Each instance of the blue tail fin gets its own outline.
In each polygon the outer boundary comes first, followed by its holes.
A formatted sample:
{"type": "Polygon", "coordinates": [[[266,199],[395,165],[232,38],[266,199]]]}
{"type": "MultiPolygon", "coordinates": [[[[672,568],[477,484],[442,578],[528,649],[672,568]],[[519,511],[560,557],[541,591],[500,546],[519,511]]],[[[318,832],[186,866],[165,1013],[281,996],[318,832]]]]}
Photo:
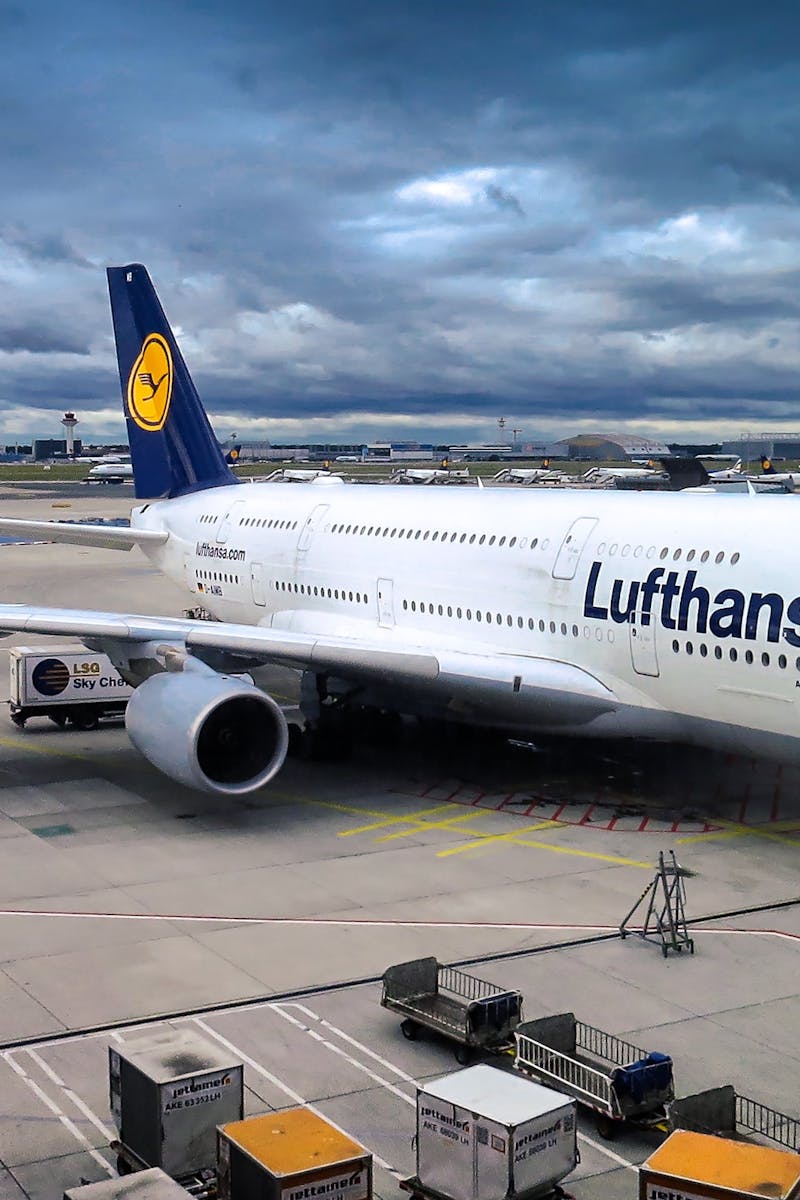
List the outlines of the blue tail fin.
{"type": "Polygon", "coordinates": [[[120,378],[137,498],[174,497],[205,489],[237,483],[218,444],[146,269],[139,263],[107,270],[120,378]]]}

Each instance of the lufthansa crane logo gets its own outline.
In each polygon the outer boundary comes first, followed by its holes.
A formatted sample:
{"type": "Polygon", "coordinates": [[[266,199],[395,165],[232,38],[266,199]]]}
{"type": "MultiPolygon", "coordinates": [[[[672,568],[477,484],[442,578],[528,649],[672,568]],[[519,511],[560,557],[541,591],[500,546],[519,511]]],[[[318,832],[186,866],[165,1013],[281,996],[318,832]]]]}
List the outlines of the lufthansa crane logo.
{"type": "Polygon", "coordinates": [[[156,432],[162,429],[168,417],[173,387],[173,364],[171,352],[166,341],[161,335],[153,333],[147,336],[129,375],[127,391],[128,414],[143,431],[156,432]]]}

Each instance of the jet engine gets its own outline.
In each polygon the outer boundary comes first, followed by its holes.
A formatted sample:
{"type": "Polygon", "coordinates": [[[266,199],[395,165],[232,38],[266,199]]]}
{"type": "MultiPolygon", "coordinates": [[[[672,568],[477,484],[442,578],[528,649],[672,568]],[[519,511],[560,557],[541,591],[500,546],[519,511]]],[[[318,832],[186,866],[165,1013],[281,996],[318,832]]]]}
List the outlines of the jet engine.
{"type": "Polygon", "coordinates": [[[281,709],[273,699],[246,681],[217,673],[198,663],[196,668],[175,673],[168,671],[153,675],[136,688],[126,709],[126,729],[134,745],[154,766],[179,783],[217,794],[242,795],[262,787],[282,768],[288,749],[288,727],[281,709]]]}

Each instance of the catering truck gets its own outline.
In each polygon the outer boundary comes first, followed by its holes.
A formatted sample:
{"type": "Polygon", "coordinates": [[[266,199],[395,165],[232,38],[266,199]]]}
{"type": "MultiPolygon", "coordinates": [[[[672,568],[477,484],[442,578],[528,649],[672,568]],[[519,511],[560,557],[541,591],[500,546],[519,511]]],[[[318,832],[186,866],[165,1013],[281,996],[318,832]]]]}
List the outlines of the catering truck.
{"type": "Polygon", "coordinates": [[[121,677],[107,656],[75,646],[48,646],[15,646],[9,650],[10,673],[10,714],[12,722],[21,729],[32,716],[44,716],[63,729],[67,724],[77,729],[88,730],[97,728],[101,718],[122,715],[133,690],[121,677]]]}

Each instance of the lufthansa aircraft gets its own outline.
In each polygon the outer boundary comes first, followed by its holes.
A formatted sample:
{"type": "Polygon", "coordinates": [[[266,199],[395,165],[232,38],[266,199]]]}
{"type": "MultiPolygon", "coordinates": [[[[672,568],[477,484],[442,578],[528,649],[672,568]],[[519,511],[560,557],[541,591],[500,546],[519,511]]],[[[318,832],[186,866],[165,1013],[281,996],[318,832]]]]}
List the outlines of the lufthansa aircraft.
{"type": "Polygon", "coordinates": [[[278,772],[288,751],[288,726],[278,703],[240,676],[261,663],[284,663],[303,670],[301,705],[310,737],[326,738],[370,708],[448,718],[517,734],[558,733],[680,740],[800,760],[800,582],[791,552],[800,512],[794,497],[723,497],[578,490],[446,489],[346,485],[331,477],[304,484],[240,484],[225,462],[145,268],[133,265],[108,270],[119,369],[138,498],[129,529],[0,519],[0,532],[123,550],[136,547],[217,619],[213,622],[1,604],[0,628],[8,632],[76,637],[92,649],[105,651],[135,688],[125,716],[130,739],[155,766],[181,783],[232,796],[258,789],[278,772]]]}

